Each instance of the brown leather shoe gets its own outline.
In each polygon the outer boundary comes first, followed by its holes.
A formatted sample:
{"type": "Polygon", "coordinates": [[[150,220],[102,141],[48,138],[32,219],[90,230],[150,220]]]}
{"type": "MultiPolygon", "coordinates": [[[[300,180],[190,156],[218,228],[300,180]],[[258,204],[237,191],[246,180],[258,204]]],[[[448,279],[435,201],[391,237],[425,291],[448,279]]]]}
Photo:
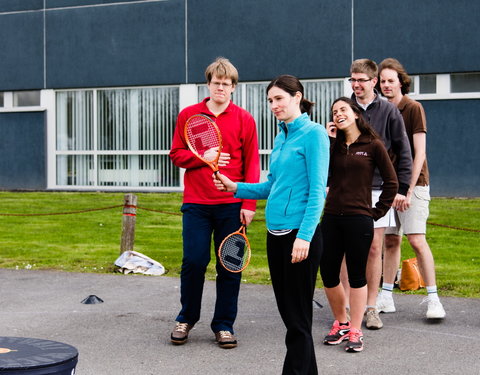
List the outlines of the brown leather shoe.
{"type": "Polygon", "coordinates": [[[194,326],[187,323],[183,323],[177,322],[171,334],[171,342],[176,345],[181,345],[187,342],[188,338],[188,333],[193,327],[194,326]]]}
{"type": "Polygon", "coordinates": [[[237,341],[235,337],[231,332],[227,331],[220,331],[215,333],[215,339],[218,344],[221,348],[227,349],[234,348],[237,346],[237,341]]]}

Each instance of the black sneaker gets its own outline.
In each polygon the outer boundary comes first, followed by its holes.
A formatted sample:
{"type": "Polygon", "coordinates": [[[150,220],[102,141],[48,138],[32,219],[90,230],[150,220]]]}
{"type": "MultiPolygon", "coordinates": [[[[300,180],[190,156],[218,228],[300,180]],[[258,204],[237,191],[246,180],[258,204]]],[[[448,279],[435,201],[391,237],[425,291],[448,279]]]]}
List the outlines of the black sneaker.
{"type": "Polygon", "coordinates": [[[344,349],[348,352],[361,352],[363,349],[363,335],[362,331],[354,328],[351,328],[348,335],[348,341],[344,349]]]}
{"type": "Polygon", "coordinates": [[[337,345],[344,341],[348,339],[348,335],[350,330],[350,322],[347,323],[347,325],[340,325],[339,321],[337,320],[336,319],[328,335],[324,337],[324,341],[323,341],[325,345],[337,345]]]}
{"type": "Polygon", "coordinates": [[[194,326],[187,323],[184,323],[176,322],[176,324],[171,334],[171,342],[175,345],[181,345],[187,342],[189,332],[193,327],[194,326]]]}

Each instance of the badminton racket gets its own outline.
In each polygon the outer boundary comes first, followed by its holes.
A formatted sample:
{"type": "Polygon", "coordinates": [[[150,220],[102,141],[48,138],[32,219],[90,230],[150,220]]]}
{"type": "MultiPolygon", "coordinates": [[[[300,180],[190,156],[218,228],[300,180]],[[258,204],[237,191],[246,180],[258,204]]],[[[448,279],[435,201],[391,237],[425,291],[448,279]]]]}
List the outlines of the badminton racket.
{"type": "Polygon", "coordinates": [[[186,122],[184,131],[187,144],[189,148],[195,155],[197,157],[211,167],[214,173],[218,173],[218,160],[219,160],[222,148],[222,139],[220,131],[214,121],[205,115],[198,114],[190,117],[186,122]],[[213,160],[209,160],[204,157],[205,152],[213,148],[219,148],[216,156],[213,160]]]}
{"type": "Polygon", "coordinates": [[[221,265],[227,270],[231,272],[236,273],[243,271],[249,264],[251,253],[250,245],[246,233],[246,227],[243,223],[239,230],[227,236],[220,245],[218,253],[221,265]]]}

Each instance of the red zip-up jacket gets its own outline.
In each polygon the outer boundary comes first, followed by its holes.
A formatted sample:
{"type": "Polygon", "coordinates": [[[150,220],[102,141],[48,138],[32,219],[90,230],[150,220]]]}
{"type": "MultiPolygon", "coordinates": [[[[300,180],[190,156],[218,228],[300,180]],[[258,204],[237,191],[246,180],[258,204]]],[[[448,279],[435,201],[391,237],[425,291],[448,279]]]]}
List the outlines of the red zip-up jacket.
{"type": "Polygon", "coordinates": [[[234,181],[258,183],[260,171],[257,134],[255,120],[247,111],[231,102],[224,112],[216,117],[208,108],[206,104],[209,98],[205,98],[202,102],[183,109],[178,116],[170,153],[170,157],[174,165],[185,169],[183,202],[212,205],[242,202],[242,209],[256,210],[256,201],[234,198],[233,193],[219,191],[214,185],[212,179],[212,171],[210,167],[198,158],[188,149],[184,135],[184,126],[189,117],[196,114],[205,114],[215,121],[222,135],[223,147],[222,152],[229,153],[231,158],[228,165],[220,168],[220,172],[234,181]]]}
{"type": "Polygon", "coordinates": [[[381,139],[366,135],[361,135],[356,141],[348,146],[343,142],[332,139],[330,162],[329,191],[327,195],[324,212],[335,215],[365,215],[370,216],[377,220],[385,215],[392,203],[398,190],[398,183],[396,173],[387,151],[381,139]],[[377,166],[383,181],[382,190],[379,200],[373,209],[371,205],[372,179],[377,166]]]}

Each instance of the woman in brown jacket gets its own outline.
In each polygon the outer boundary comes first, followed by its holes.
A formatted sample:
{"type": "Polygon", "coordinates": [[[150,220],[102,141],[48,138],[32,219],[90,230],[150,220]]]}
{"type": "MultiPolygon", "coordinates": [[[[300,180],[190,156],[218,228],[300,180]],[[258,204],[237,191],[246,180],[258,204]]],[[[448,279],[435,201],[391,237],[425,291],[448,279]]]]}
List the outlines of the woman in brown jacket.
{"type": "Polygon", "coordinates": [[[365,121],[357,104],[347,97],[341,97],[332,104],[331,113],[337,132],[336,140],[332,140],[330,162],[329,190],[326,201],[321,225],[324,242],[324,251],[321,261],[321,274],[329,304],[335,317],[335,321],[331,330],[324,340],[325,345],[336,345],[348,339],[345,350],[349,352],[358,352],[363,350],[363,335],[361,329],[361,324],[366,305],[367,293],[365,272],[369,249],[373,238],[373,221],[383,217],[390,207],[397,192],[398,186],[396,174],[385,147],[371,126],[365,121]],[[350,308],[351,322],[347,320],[344,290],[339,277],[342,260],[345,255],[350,287],[350,308]],[[376,167],[380,172],[383,182],[382,191],[378,203],[372,208],[371,200],[372,180],[376,167]]]}

